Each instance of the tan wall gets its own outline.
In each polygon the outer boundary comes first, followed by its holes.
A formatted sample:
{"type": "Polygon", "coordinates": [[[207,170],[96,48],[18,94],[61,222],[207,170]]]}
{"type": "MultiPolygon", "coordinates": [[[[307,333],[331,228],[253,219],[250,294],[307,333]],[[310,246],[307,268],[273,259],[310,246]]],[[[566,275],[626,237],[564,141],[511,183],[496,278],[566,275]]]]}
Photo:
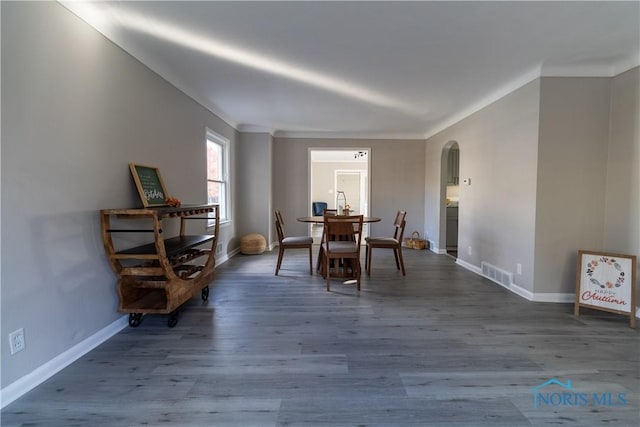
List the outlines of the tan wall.
{"type": "Polygon", "coordinates": [[[237,237],[234,241],[234,246],[239,245],[239,237],[251,233],[258,233],[264,236],[268,242],[277,241],[277,236],[273,227],[273,215],[271,203],[272,173],[271,167],[272,139],[271,135],[267,133],[239,133],[237,147],[236,162],[234,166],[235,176],[235,210],[233,214],[236,224],[237,237]]]}
{"type": "Polygon", "coordinates": [[[610,78],[542,78],[540,112],[540,138],[538,150],[538,186],[536,212],[535,271],[535,292],[571,293],[575,291],[575,274],[577,251],[581,249],[601,249],[604,241],[604,221],[610,98],[610,78]]]}
{"type": "MultiPolygon", "coordinates": [[[[25,329],[26,350],[11,356],[7,345],[2,345],[1,366],[3,388],[119,319],[114,275],[107,263],[100,235],[98,210],[105,208],[121,208],[141,205],[127,166],[130,161],[159,167],[169,192],[186,203],[206,203],[206,127],[230,139],[234,156],[235,130],[113,44],[56,2],[2,2],[2,280],[1,295],[2,337],[19,328],[25,329]]],[[[224,246],[233,234],[233,226],[223,227],[220,239],[224,246]]]]}
{"type": "Polygon", "coordinates": [[[640,67],[637,67],[612,79],[611,128],[608,154],[604,244],[605,250],[631,254],[640,255],[640,67]]]}
{"type": "MultiPolygon", "coordinates": [[[[423,230],[424,194],[424,167],[425,145],[423,140],[372,140],[275,138],[273,158],[274,185],[273,206],[281,210],[286,218],[294,218],[308,215],[310,211],[309,182],[309,148],[338,148],[353,147],[370,148],[370,174],[371,189],[370,214],[383,218],[382,222],[371,226],[371,233],[388,234],[392,231],[392,225],[397,210],[402,209],[407,210],[407,230],[423,230]]],[[[308,232],[308,225],[289,220],[287,226],[289,234],[304,234],[308,232]]]]}
{"type": "Polygon", "coordinates": [[[471,178],[471,185],[459,185],[459,233],[458,256],[462,261],[479,268],[482,260],[514,274],[514,283],[528,290],[533,290],[533,259],[539,103],[539,91],[540,83],[537,79],[427,140],[425,195],[425,219],[427,236],[439,248],[445,248],[444,224],[446,220],[444,200],[446,193],[446,179],[442,165],[443,149],[454,140],[460,146],[460,182],[465,178],[471,178]],[[522,275],[516,275],[518,263],[522,264],[522,275]]]}
{"type": "MultiPolygon", "coordinates": [[[[313,201],[322,201],[327,202],[329,208],[335,208],[336,202],[336,195],[334,190],[335,182],[335,174],[337,170],[362,171],[367,171],[367,163],[347,162],[338,162],[334,163],[328,162],[315,162],[314,167],[316,179],[313,181],[312,196],[313,201]]],[[[353,201],[347,197],[348,203],[352,204],[353,201]]]]}
{"type": "MultiPolygon", "coordinates": [[[[610,143],[608,153],[604,239],[604,249],[608,251],[640,256],[640,66],[612,78],[611,95],[611,122],[610,143]]],[[[636,295],[640,295],[640,263],[638,263],[637,282],[636,295]]]]}

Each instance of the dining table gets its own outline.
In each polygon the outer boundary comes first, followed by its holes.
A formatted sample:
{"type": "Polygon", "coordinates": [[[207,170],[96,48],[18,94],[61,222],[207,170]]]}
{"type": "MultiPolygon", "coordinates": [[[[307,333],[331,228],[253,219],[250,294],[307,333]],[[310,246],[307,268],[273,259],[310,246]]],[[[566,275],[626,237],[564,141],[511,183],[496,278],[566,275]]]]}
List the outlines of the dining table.
{"type": "MultiPolygon", "coordinates": [[[[319,224],[323,224],[324,222],[324,216],[309,216],[307,217],[303,217],[297,218],[297,221],[301,222],[319,224]]],[[[380,222],[381,218],[369,216],[364,216],[363,219],[363,223],[371,223],[380,222]]]]}
{"type": "MultiPolygon", "coordinates": [[[[305,217],[301,217],[297,218],[297,221],[306,223],[317,224],[324,224],[324,216],[309,216],[305,217]]],[[[370,216],[363,216],[363,223],[366,224],[380,222],[382,218],[370,216]]],[[[322,253],[322,244],[318,253],[317,264],[317,271],[321,271],[322,253]]],[[[356,282],[353,280],[349,280],[344,283],[347,284],[351,284],[351,282],[356,282]]],[[[324,230],[323,235],[321,242],[324,238],[324,230]]]]}

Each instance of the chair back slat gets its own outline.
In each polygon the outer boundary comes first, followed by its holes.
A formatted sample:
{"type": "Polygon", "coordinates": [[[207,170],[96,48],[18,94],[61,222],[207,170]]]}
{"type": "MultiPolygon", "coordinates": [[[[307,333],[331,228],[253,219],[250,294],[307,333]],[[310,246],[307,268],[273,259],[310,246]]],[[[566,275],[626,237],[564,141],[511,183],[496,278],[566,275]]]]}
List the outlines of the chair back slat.
{"type": "Polygon", "coordinates": [[[334,215],[325,215],[324,219],[325,229],[325,238],[327,247],[331,247],[329,242],[334,241],[353,241],[357,243],[358,247],[360,246],[363,226],[363,215],[334,215]]]}
{"type": "Polygon", "coordinates": [[[281,244],[283,242],[281,241],[285,238],[284,227],[284,222],[283,222],[281,213],[278,209],[274,212],[275,214],[275,218],[276,230],[278,235],[278,239],[281,244]]]}
{"type": "Polygon", "coordinates": [[[404,229],[406,225],[405,216],[406,218],[406,211],[398,211],[395,218],[394,223],[394,233],[393,235],[394,239],[401,241],[403,237],[404,233],[404,229]]]}

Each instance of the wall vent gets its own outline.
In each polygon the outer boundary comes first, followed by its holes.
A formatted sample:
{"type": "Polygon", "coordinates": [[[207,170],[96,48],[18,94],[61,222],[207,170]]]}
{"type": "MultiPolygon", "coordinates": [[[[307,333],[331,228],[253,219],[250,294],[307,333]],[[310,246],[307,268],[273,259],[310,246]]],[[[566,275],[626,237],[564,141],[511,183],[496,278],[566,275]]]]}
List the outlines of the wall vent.
{"type": "Polygon", "coordinates": [[[485,262],[481,262],[482,271],[482,275],[487,278],[501,285],[508,289],[510,289],[512,283],[512,273],[508,272],[490,264],[485,262]]]}

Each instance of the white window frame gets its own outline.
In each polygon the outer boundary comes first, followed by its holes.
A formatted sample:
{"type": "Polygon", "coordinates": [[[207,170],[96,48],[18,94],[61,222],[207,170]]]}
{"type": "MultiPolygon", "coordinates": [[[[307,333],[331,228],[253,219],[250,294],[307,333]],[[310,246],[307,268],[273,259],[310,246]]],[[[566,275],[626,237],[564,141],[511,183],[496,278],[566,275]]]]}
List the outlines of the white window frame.
{"type": "MultiPolygon", "coordinates": [[[[208,150],[207,146],[210,142],[220,146],[222,153],[222,180],[210,180],[208,174],[208,162],[207,165],[206,181],[207,195],[207,204],[208,202],[208,190],[209,182],[217,182],[223,184],[224,188],[224,203],[220,203],[219,221],[220,223],[229,222],[231,218],[230,199],[231,187],[230,189],[229,156],[229,150],[230,140],[207,128],[206,132],[205,147],[205,154],[208,150]]],[[[214,222],[210,220],[208,226],[213,226],[214,222]]]]}

